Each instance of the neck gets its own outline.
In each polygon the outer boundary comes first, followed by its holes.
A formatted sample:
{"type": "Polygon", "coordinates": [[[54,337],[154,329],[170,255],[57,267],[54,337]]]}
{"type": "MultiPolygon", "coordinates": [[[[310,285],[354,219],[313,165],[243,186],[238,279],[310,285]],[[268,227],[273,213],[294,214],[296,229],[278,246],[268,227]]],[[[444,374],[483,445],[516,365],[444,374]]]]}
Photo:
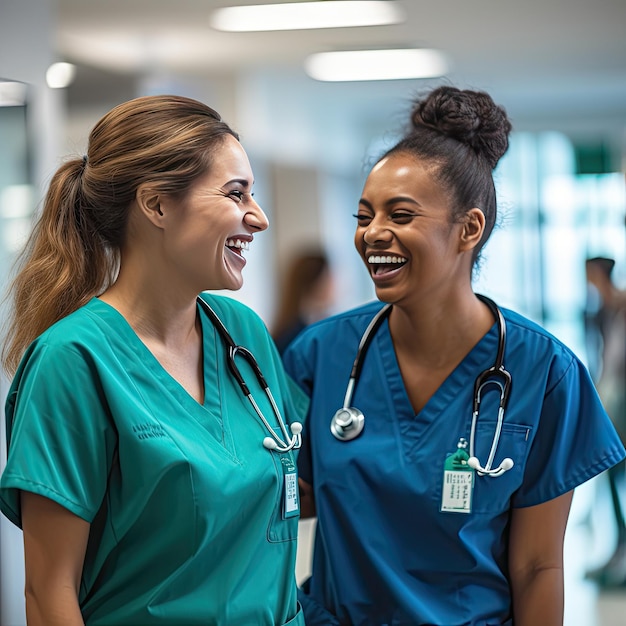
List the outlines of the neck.
{"type": "Polygon", "coordinates": [[[157,288],[141,281],[130,281],[121,276],[114,285],[101,295],[100,299],[117,309],[124,317],[136,333],[144,340],[161,344],[176,349],[194,340],[197,334],[197,317],[196,296],[183,295],[163,288],[157,288]]]}
{"type": "Polygon", "coordinates": [[[488,331],[495,321],[490,309],[476,297],[471,291],[468,295],[461,297],[455,294],[452,298],[442,301],[432,301],[416,307],[406,308],[401,305],[394,306],[389,319],[389,325],[396,352],[405,354],[414,361],[419,361],[425,366],[436,368],[445,367],[451,363],[457,364],[488,331]]]}

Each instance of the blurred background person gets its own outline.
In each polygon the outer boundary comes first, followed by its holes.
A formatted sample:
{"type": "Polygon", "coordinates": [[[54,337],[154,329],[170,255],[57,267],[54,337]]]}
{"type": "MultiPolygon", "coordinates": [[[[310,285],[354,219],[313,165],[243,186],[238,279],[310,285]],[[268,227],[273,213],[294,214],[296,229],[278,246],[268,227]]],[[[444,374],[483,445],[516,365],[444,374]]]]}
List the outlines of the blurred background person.
{"type": "Polygon", "coordinates": [[[323,318],[329,314],[334,300],[334,283],[330,264],[326,253],[321,249],[312,249],[296,254],[292,259],[288,267],[281,287],[275,320],[272,329],[272,335],[281,354],[293,339],[308,325],[323,318]]]}
{"type": "MultiPolygon", "coordinates": [[[[626,291],[619,288],[613,281],[614,259],[605,257],[595,257],[586,259],[585,266],[588,287],[585,326],[589,356],[590,370],[605,408],[613,422],[623,442],[626,442],[626,291]]],[[[622,462],[607,471],[610,489],[612,508],[617,529],[617,541],[612,556],[604,565],[589,572],[587,576],[604,587],[626,586],[626,525],[620,493],[624,491],[626,462],[622,462]]]]}

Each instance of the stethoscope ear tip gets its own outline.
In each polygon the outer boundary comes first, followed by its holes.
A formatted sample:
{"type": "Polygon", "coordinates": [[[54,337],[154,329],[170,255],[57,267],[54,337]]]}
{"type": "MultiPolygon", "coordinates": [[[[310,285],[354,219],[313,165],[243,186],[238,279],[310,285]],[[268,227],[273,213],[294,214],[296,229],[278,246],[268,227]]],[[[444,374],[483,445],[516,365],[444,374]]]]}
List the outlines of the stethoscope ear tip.
{"type": "Polygon", "coordinates": [[[278,447],[277,442],[272,438],[268,436],[263,439],[263,445],[266,449],[271,450],[276,450],[278,447]]]}
{"type": "Polygon", "coordinates": [[[294,422],[290,424],[290,429],[293,435],[298,435],[302,432],[303,428],[302,424],[299,422],[294,422]]]}
{"type": "Polygon", "coordinates": [[[510,458],[507,457],[502,460],[500,467],[505,471],[509,470],[510,469],[514,466],[514,461],[510,458]]]}
{"type": "Polygon", "coordinates": [[[493,477],[499,477],[514,466],[514,461],[508,457],[504,458],[498,468],[492,469],[488,463],[486,467],[482,467],[477,457],[473,456],[467,460],[468,466],[476,471],[481,475],[485,475],[493,477]]]}
{"type": "Polygon", "coordinates": [[[475,470],[479,469],[480,465],[480,464],[477,458],[473,456],[468,459],[467,463],[469,467],[475,470]]]}

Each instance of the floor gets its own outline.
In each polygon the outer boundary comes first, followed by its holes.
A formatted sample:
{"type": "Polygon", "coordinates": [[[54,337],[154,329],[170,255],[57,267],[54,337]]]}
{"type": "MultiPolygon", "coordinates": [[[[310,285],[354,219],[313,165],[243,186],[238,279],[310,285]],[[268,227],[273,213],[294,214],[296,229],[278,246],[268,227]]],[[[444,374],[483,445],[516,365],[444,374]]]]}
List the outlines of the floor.
{"type": "MultiPolygon", "coordinates": [[[[579,487],[575,493],[565,541],[565,613],[564,626],[626,626],[626,586],[613,590],[602,590],[594,583],[584,579],[585,572],[604,564],[613,553],[616,537],[609,491],[605,476],[600,476],[579,487]]],[[[300,536],[296,574],[299,583],[309,575],[315,520],[305,520],[300,523],[300,536]]],[[[626,493],[626,484],[622,484],[622,493],[626,493]]]]}

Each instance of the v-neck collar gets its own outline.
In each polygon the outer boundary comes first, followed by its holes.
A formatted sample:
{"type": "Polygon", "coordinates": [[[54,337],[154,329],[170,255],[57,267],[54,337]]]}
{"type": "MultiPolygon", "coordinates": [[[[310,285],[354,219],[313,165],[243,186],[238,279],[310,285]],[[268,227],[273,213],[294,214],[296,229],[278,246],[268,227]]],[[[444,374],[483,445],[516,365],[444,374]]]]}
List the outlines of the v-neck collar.
{"type": "MultiPolygon", "coordinates": [[[[206,405],[207,392],[206,387],[206,350],[203,350],[203,379],[205,388],[204,395],[204,403],[200,403],[188,393],[186,389],[166,370],[152,352],[141,339],[124,316],[113,306],[98,298],[93,298],[90,304],[90,309],[109,325],[116,334],[123,333],[121,338],[135,358],[139,358],[144,366],[148,368],[155,379],[188,408],[192,406],[201,408],[206,405]]],[[[207,345],[204,338],[207,331],[206,322],[202,314],[200,318],[202,327],[203,345],[207,345]]]]}
{"type": "MultiPolygon", "coordinates": [[[[99,324],[105,323],[110,328],[106,333],[118,338],[115,342],[111,341],[116,350],[124,351],[123,358],[138,366],[138,371],[152,377],[154,389],[158,392],[166,393],[174,403],[180,407],[181,413],[191,418],[214,438],[234,461],[238,462],[232,434],[228,421],[228,412],[224,400],[227,394],[224,387],[228,385],[227,368],[217,365],[224,356],[224,349],[217,332],[198,303],[203,339],[203,375],[205,392],[203,404],[198,403],[175,378],[170,375],[139,337],[123,315],[114,307],[98,298],[93,298],[87,306],[90,313],[98,318],[99,324]]],[[[237,410],[247,408],[242,404],[237,404],[237,410]]],[[[161,414],[157,419],[164,419],[161,414]]]]}
{"type": "Polygon", "coordinates": [[[384,364],[383,368],[396,409],[399,419],[421,422],[430,422],[445,410],[469,383],[473,387],[475,378],[477,374],[493,364],[496,355],[498,344],[498,331],[495,323],[446,378],[421,410],[415,415],[401,373],[389,327],[388,321],[384,321],[375,338],[384,364]]]}

